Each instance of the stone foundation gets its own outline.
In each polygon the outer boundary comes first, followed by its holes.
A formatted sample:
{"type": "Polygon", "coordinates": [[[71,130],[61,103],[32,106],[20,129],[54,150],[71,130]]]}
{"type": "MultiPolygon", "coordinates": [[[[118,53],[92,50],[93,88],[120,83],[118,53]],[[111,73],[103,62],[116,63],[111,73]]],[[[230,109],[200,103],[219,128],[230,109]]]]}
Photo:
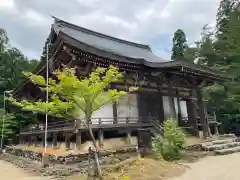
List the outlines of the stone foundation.
{"type": "MultiPolygon", "coordinates": [[[[64,156],[59,156],[52,154],[48,154],[49,163],[52,164],[73,164],[82,162],[86,162],[88,159],[88,153],[84,153],[82,154],[71,154],[64,156]]],[[[7,146],[5,150],[5,154],[6,153],[17,156],[23,157],[30,160],[41,162],[43,157],[43,153],[26,150],[20,148],[10,147],[12,146],[7,146]]],[[[102,151],[99,153],[99,157],[100,159],[106,157],[114,155],[129,153],[133,153],[137,152],[137,148],[135,147],[127,147],[129,148],[124,148],[116,150],[106,151],[102,151]]]]}

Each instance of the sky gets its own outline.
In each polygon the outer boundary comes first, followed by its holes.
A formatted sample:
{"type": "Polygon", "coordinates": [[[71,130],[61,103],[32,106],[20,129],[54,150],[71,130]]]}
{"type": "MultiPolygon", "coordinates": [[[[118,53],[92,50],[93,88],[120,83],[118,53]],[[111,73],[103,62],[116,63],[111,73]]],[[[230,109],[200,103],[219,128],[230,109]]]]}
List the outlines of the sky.
{"type": "Polygon", "coordinates": [[[53,22],[52,15],[64,20],[89,29],[124,39],[144,44],[150,45],[154,53],[163,58],[169,59],[171,53],[173,33],[179,28],[184,30],[186,34],[188,42],[190,45],[200,38],[200,34],[202,27],[206,24],[215,25],[216,13],[220,0],[0,0],[0,28],[4,28],[7,32],[12,45],[18,48],[30,59],[39,59],[46,39],[50,31],[51,23],[53,22]]]}

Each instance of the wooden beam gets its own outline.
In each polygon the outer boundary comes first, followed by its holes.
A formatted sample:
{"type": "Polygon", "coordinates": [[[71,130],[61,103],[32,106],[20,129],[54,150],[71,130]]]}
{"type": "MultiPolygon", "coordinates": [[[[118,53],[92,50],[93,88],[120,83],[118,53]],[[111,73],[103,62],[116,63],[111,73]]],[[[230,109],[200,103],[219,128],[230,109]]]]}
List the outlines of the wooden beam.
{"type": "Polygon", "coordinates": [[[206,138],[208,137],[208,126],[207,121],[205,115],[204,106],[202,98],[201,90],[198,86],[196,90],[197,96],[197,100],[199,111],[200,123],[202,124],[203,128],[203,137],[206,138]]]}

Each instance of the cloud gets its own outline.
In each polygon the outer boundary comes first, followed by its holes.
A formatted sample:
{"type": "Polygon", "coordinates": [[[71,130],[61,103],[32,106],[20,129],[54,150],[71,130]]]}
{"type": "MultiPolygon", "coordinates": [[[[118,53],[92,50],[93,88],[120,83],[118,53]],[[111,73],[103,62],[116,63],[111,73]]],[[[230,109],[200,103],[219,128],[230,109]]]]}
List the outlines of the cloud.
{"type": "Polygon", "coordinates": [[[50,31],[50,26],[52,22],[50,14],[81,26],[114,36],[137,42],[151,45],[154,52],[164,58],[168,58],[171,50],[171,42],[172,34],[179,28],[184,30],[191,45],[199,37],[201,29],[205,24],[214,24],[215,20],[216,11],[220,0],[129,0],[70,0],[72,1],[63,0],[0,0],[0,17],[1,27],[6,29],[12,42],[18,46],[28,58],[39,58],[46,38],[50,31]]]}

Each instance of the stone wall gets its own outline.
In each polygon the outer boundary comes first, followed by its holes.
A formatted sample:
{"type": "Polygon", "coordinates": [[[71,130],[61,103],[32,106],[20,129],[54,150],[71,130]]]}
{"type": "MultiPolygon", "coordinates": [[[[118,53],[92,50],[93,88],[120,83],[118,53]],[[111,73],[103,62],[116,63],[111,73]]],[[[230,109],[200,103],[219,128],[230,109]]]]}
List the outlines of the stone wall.
{"type": "MultiPolygon", "coordinates": [[[[73,164],[82,162],[86,162],[88,159],[88,153],[83,153],[85,154],[70,154],[66,156],[58,156],[53,154],[49,154],[48,157],[50,165],[51,164],[73,164]]],[[[5,150],[6,153],[17,156],[23,157],[30,160],[42,162],[42,153],[40,152],[36,152],[13,147],[9,146],[7,146],[5,150]]],[[[137,152],[137,148],[135,147],[130,147],[128,148],[124,148],[116,150],[108,151],[103,151],[99,153],[99,157],[103,159],[106,157],[114,155],[137,152]]]]}

